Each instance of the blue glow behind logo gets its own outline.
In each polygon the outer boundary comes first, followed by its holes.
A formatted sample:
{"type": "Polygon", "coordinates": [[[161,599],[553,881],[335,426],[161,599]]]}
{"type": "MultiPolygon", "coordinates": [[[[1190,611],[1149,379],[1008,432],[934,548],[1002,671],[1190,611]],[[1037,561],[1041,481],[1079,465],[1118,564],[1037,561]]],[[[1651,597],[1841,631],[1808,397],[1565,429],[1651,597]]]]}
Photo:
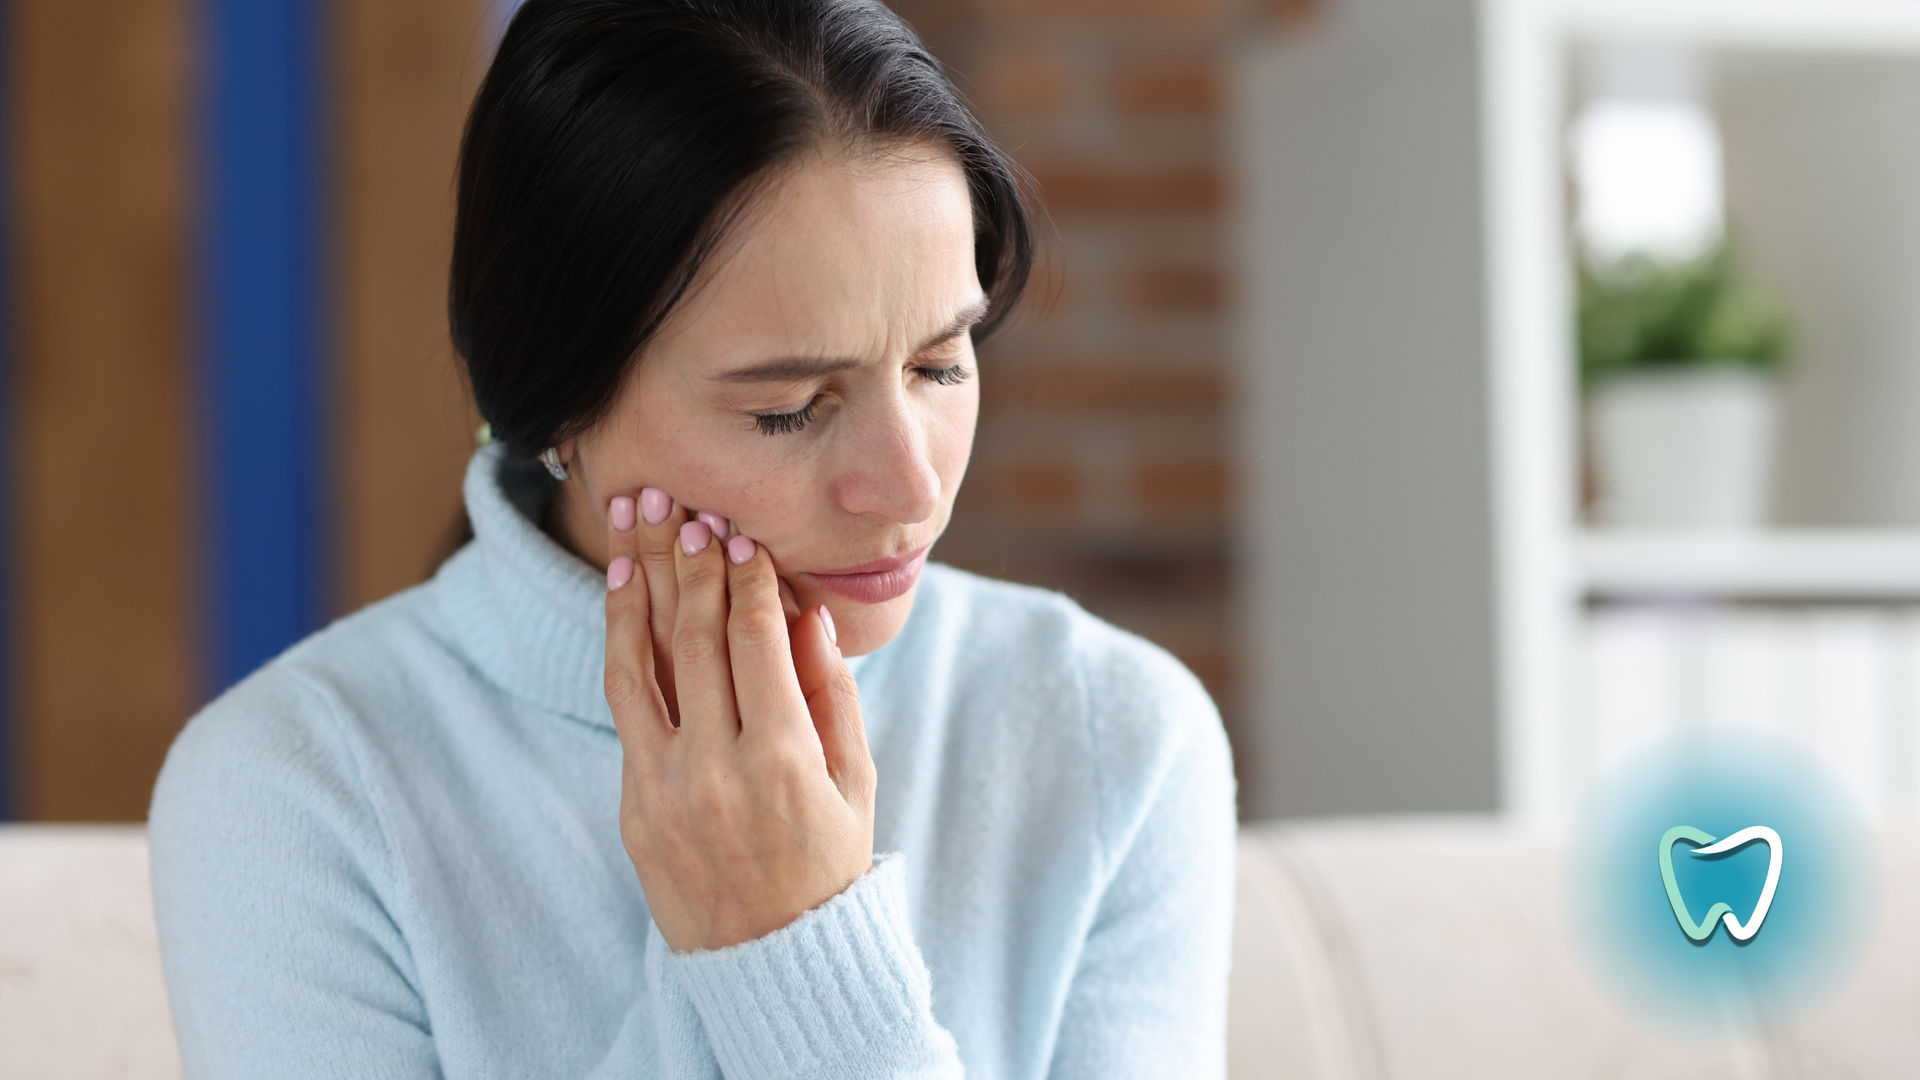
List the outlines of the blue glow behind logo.
{"type": "Polygon", "coordinates": [[[1570,884],[1576,932],[1596,969],[1629,1007],[1683,1027],[1774,1027],[1824,999],[1855,954],[1871,922],[1872,850],[1844,795],[1816,771],[1805,751],[1742,734],[1737,738],[1699,736],[1672,742],[1629,762],[1603,783],[1571,834],[1570,884]]]}

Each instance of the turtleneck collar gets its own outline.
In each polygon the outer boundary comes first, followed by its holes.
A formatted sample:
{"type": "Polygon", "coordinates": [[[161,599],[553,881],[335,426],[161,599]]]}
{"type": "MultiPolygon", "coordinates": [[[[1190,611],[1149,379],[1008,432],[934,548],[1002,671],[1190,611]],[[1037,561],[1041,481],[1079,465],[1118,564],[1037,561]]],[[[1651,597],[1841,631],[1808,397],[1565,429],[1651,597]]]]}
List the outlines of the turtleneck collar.
{"type": "Polygon", "coordinates": [[[552,495],[552,486],[536,463],[510,460],[499,443],[479,449],[470,461],[462,488],[475,539],[451,559],[435,579],[456,633],[482,672],[511,694],[553,712],[611,728],[612,720],[603,692],[605,621],[603,576],[542,532],[535,521],[552,495]]]}

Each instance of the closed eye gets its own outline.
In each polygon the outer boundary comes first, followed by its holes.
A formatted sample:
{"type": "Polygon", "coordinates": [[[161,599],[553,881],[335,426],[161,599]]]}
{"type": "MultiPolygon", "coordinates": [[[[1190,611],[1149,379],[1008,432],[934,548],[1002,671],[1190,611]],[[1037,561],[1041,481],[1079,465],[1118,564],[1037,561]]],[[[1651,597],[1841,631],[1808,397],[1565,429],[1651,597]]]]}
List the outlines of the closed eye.
{"type": "Polygon", "coordinates": [[[940,385],[950,386],[962,384],[971,376],[971,371],[961,364],[956,364],[946,367],[917,367],[912,369],[922,377],[940,385]]]}
{"type": "Polygon", "coordinates": [[[765,412],[752,414],[761,433],[770,436],[798,432],[807,426],[814,418],[819,399],[816,397],[798,409],[781,412],[765,412]]]}

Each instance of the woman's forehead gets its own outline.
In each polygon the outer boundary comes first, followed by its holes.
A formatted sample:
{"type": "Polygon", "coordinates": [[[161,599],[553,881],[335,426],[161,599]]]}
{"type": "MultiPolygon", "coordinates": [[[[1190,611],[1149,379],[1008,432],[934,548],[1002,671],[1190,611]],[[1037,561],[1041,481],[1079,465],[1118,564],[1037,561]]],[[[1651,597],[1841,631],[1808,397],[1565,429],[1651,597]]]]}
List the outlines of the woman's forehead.
{"type": "Polygon", "coordinates": [[[971,207],[964,174],[951,153],[877,158],[815,155],[786,171],[749,205],[657,340],[662,350],[725,366],[773,351],[796,356],[862,355],[915,347],[980,301],[981,289],[975,272],[971,207]]]}

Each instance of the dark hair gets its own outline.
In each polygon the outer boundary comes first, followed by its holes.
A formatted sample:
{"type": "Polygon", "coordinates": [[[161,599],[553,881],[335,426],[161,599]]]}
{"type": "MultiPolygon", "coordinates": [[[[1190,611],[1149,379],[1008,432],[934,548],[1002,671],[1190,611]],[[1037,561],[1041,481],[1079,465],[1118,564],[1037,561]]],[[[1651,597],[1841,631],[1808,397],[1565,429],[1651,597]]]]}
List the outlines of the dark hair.
{"type": "Polygon", "coordinates": [[[950,144],[965,172],[973,206],[977,274],[991,304],[977,339],[1005,317],[1025,284],[1033,259],[1032,233],[1016,171],[966,108],[946,74],[899,18],[874,0],[528,0],[509,24],[469,114],[461,149],[449,305],[453,343],[464,359],[479,411],[511,453],[526,458],[593,425],[609,407],[629,366],[681,296],[758,182],[810,149],[836,141],[851,149],[877,149],[900,140],[931,138],[950,144]]]}

